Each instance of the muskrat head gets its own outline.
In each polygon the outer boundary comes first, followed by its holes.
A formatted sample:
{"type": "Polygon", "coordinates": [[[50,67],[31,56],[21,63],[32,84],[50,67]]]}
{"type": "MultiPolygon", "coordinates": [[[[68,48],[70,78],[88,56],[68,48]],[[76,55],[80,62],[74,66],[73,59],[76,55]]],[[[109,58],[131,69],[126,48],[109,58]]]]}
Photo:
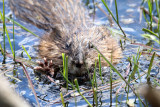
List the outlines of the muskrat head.
{"type": "Polygon", "coordinates": [[[84,43],[83,45],[83,43],[79,41],[80,42],[76,41],[77,42],[73,41],[72,40],[72,44],[70,48],[71,48],[69,53],[68,60],[68,68],[70,73],[77,75],[81,75],[87,72],[87,70],[86,66],[87,66],[85,61],[86,57],[85,54],[86,56],[87,49],[85,45],[84,43]]]}
{"type": "MultiPolygon", "coordinates": [[[[92,28],[76,33],[70,37],[71,39],[68,46],[71,48],[69,48],[68,61],[68,68],[69,72],[73,74],[80,75],[87,73],[87,70],[91,70],[94,66],[95,65],[95,61],[98,60],[98,53],[94,47],[98,48],[105,57],[114,64],[118,63],[120,58],[121,58],[121,50],[116,40],[111,37],[110,36],[109,31],[104,27],[92,27],[92,28]]],[[[102,66],[108,66],[107,62],[102,59],[101,58],[101,62],[102,66]]]]}

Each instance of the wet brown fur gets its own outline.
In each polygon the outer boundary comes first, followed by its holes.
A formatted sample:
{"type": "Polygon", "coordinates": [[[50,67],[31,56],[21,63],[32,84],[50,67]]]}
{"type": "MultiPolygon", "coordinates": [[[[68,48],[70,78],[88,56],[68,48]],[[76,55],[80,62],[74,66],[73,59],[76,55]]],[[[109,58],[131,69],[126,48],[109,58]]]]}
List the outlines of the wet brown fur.
{"type": "MultiPolygon", "coordinates": [[[[105,26],[97,26],[92,23],[89,18],[87,14],[83,5],[79,0],[9,0],[10,7],[14,11],[15,15],[47,31],[41,39],[39,46],[39,54],[41,58],[45,57],[49,60],[53,60],[54,67],[62,67],[62,53],[68,54],[68,68],[70,73],[77,75],[81,75],[87,73],[86,67],[91,68],[94,66],[95,62],[98,58],[98,52],[93,48],[92,43],[96,46],[106,58],[111,61],[112,57],[112,63],[114,64],[118,63],[121,56],[121,50],[116,40],[112,38],[109,32],[105,26]]],[[[102,66],[107,66],[108,64],[102,59],[102,66]]]]}

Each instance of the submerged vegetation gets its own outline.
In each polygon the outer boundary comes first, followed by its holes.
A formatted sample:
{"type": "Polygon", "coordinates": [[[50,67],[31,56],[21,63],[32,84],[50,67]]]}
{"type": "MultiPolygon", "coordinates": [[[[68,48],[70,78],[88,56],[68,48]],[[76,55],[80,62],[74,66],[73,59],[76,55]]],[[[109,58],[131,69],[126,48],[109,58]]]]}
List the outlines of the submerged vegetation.
{"type": "MultiPolygon", "coordinates": [[[[34,72],[33,68],[37,65],[34,58],[31,54],[33,52],[29,52],[23,44],[21,46],[21,56],[16,56],[16,43],[18,43],[16,33],[16,28],[18,27],[31,34],[35,36],[35,38],[39,38],[37,35],[16,21],[15,21],[14,17],[7,17],[5,14],[5,4],[4,0],[3,1],[3,11],[4,12],[0,11],[0,21],[3,26],[2,29],[0,26],[0,33],[3,37],[3,41],[0,41],[0,50],[1,54],[0,56],[1,60],[0,69],[0,76],[4,75],[4,76],[8,77],[11,82],[17,85],[19,81],[23,81],[22,77],[25,77],[28,81],[25,87],[30,87],[33,93],[36,100],[36,104],[30,104],[33,106],[53,106],[62,105],[63,107],[68,106],[71,100],[72,105],[78,106],[83,105],[80,101],[85,100],[84,106],[86,104],[91,107],[94,106],[119,106],[127,105],[132,107],[136,105],[136,106],[143,107],[141,106],[148,107],[149,105],[156,106],[160,106],[158,102],[153,101],[152,99],[160,99],[160,95],[154,94],[160,92],[156,90],[160,85],[160,76],[159,72],[160,66],[159,60],[160,31],[160,0],[141,0],[140,13],[144,15],[139,18],[141,19],[145,19],[146,23],[146,28],[142,28],[141,30],[143,33],[141,38],[145,37],[145,44],[138,41],[133,40],[129,35],[124,29],[124,24],[120,21],[119,4],[118,0],[114,0],[115,12],[112,11],[107,0],[101,0],[100,2],[96,2],[93,0],[92,4],[90,0],[83,0],[84,3],[93,5],[86,5],[90,8],[94,10],[93,12],[96,16],[96,9],[98,9],[104,13],[110,22],[113,20],[115,28],[108,27],[112,34],[118,36],[119,41],[124,54],[121,62],[118,67],[118,65],[112,65],[112,58],[110,62],[93,43],[93,48],[98,52],[97,56],[98,60],[95,61],[95,66],[93,71],[91,74],[88,69],[88,82],[80,84],[78,78],[73,80],[69,79],[68,72],[68,57],[62,52],[63,68],[59,70],[62,77],[60,80],[56,80],[49,76],[45,76],[45,80],[41,74],[34,72]],[[41,94],[38,89],[39,86],[35,86],[35,84],[40,86],[41,82],[44,86],[58,87],[58,92],[57,89],[53,90],[56,97],[50,97],[45,100],[45,94],[41,94]],[[107,73],[101,66],[101,60],[105,60],[109,65],[107,73]],[[128,54],[130,46],[136,46],[136,49],[133,50],[134,54],[128,54]],[[9,29],[7,25],[8,23],[12,24],[12,31],[8,30],[9,29]],[[21,76],[17,71],[23,69],[24,75],[22,72],[21,76]],[[99,4],[103,4],[105,10],[102,9],[99,4]],[[12,70],[12,73],[6,73],[12,70]],[[106,96],[109,96],[106,100],[106,96]],[[141,92],[145,90],[145,92],[141,92]],[[101,98],[104,97],[104,99],[101,98]]],[[[35,101],[29,100],[30,103],[35,103],[35,101]]],[[[109,1],[113,3],[113,0],[109,1]]]]}

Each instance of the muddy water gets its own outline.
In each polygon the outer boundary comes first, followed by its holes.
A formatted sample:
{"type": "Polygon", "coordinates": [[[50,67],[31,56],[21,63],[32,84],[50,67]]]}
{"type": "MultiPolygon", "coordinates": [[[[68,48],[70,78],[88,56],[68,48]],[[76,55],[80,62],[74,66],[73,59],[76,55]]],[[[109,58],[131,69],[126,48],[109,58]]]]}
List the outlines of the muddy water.
{"type": "MultiPolygon", "coordinates": [[[[141,29],[147,27],[146,23],[142,15],[142,20],[141,18],[140,11],[140,7],[141,1],[140,0],[117,0],[118,4],[118,8],[120,24],[127,35],[127,37],[134,41],[139,42],[145,44],[150,44],[154,47],[158,49],[159,45],[142,37],[141,34],[145,34],[141,29]]],[[[55,83],[52,83],[46,79],[42,80],[36,76],[32,69],[28,68],[27,69],[33,83],[41,106],[51,106],[49,107],[61,106],[60,100],[57,98],[60,98],[59,93],[61,88],[58,84],[59,84],[59,80],[55,80],[55,83]]],[[[7,69],[11,69],[6,74],[12,84],[11,87],[15,87],[17,93],[25,98],[32,106],[36,106],[36,101],[32,92],[28,85],[28,81],[21,67],[17,64],[14,66],[12,63],[12,59],[8,58],[6,60],[7,65],[7,69]],[[15,70],[12,70],[13,66],[15,70]]],[[[37,53],[35,50],[34,46],[38,45],[39,39],[36,37],[17,26],[15,26],[15,44],[16,56],[21,56],[27,59],[28,58],[23,49],[22,45],[24,46],[29,54],[33,59],[31,60],[35,61],[37,53]]],[[[92,1],[84,1],[94,23],[98,25],[104,24],[107,25],[110,30],[112,30],[112,35],[119,39],[121,38],[120,35],[122,34],[114,22],[113,27],[109,27],[110,22],[103,12],[93,5],[95,3],[92,1]]],[[[138,49],[141,51],[144,48],[135,45],[131,45],[130,41],[125,41],[122,39],[123,48],[124,48],[123,52],[124,58],[121,59],[121,63],[116,66],[119,71],[124,77],[126,69],[129,64],[127,60],[128,57],[136,56],[138,49]]],[[[74,98],[72,94],[65,96],[66,104],[70,107],[77,105],[80,106],[87,106],[87,103],[80,97],[74,98]]],[[[98,102],[99,106],[105,106],[103,107],[109,106],[110,100],[110,94],[109,90],[103,90],[98,93],[98,102]]],[[[35,27],[32,25],[24,22],[18,19],[13,16],[16,21],[24,26],[39,36],[42,36],[44,33],[44,31],[35,27]]],[[[139,61],[141,70],[139,70],[141,75],[145,70],[148,69],[150,58],[144,55],[145,56],[141,56],[139,61]]],[[[119,105],[123,106],[127,106],[126,103],[126,99],[127,95],[122,88],[118,97],[119,105]]],[[[104,67],[103,78],[106,83],[108,81],[107,77],[109,77],[109,73],[110,69],[104,67]]],[[[7,28],[12,41],[13,41],[12,32],[12,23],[7,20],[7,28]]],[[[92,105],[93,101],[93,96],[91,92],[84,94],[84,96],[89,100],[92,105]]],[[[137,106],[139,105],[138,101],[131,90],[129,94],[129,99],[137,102],[137,106]]],[[[159,70],[158,66],[154,66],[151,73],[153,76],[157,75],[159,76],[160,74],[157,74],[159,70]]],[[[6,16],[9,17],[11,13],[6,1],[5,3],[6,16]]],[[[115,11],[114,2],[108,2],[110,8],[115,16],[115,11]]],[[[116,98],[115,93],[119,87],[116,87],[113,91],[113,105],[115,105],[115,100],[116,98]]],[[[9,53],[11,53],[11,51],[6,37],[6,48],[9,53]]],[[[113,71],[113,80],[118,78],[117,74],[113,71]]],[[[105,8],[102,3],[98,3],[100,7],[107,12],[105,8]]],[[[0,34],[2,34],[2,28],[4,24],[0,23],[0,34]]],[[[146,81],[145,76],[141,78],[142,83],[146,81]]],[[[99,86],[103,86],[100,79],[98,77],[99,86]]],[[[0,1],[0,9],[2,13],[2,8],[3,4],[0,1]]],[[[0,42],[2,45],[3,38],[4,37],[0,36],[0,42]]],[[[0,53],[0,61],[1,63],[3,59],[3,57],[0,53]]],[[[89,85],[82,85],[81,88],[85,88],[89,85]]],[[[69,90],[70,93],[74,90],[69,90]]],[[[157,62],[159,59],[154,60],[157,62]]],[[[5,71],[4,69],[0,72],[5,71]]],[[[0,63],[0,68],[2,66],[0,63]]],[[[121,86],[122,84],[118,85],[121,86]]]]}

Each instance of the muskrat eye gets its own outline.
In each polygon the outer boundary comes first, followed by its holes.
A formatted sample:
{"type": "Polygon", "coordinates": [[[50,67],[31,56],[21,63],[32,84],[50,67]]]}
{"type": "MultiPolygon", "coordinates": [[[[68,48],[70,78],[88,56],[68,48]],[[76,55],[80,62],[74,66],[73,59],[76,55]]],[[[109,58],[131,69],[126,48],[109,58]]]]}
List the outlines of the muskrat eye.
{"type": "Polygon", "coordinates": [[[67,49],[71,47],[71,43],[67,44],[65,44],[65,46],[67,49]]]}
{"type": "Polygon", "coordinates": [[[76,60],[72,61],[72,64],[77,64],[78,62],[79,61],[76,60]]]}
{"type": "Polygon", "coordinates": [[[89,49],[94,47],[93,46],[93,45],[89,43],[89,49]]]}

